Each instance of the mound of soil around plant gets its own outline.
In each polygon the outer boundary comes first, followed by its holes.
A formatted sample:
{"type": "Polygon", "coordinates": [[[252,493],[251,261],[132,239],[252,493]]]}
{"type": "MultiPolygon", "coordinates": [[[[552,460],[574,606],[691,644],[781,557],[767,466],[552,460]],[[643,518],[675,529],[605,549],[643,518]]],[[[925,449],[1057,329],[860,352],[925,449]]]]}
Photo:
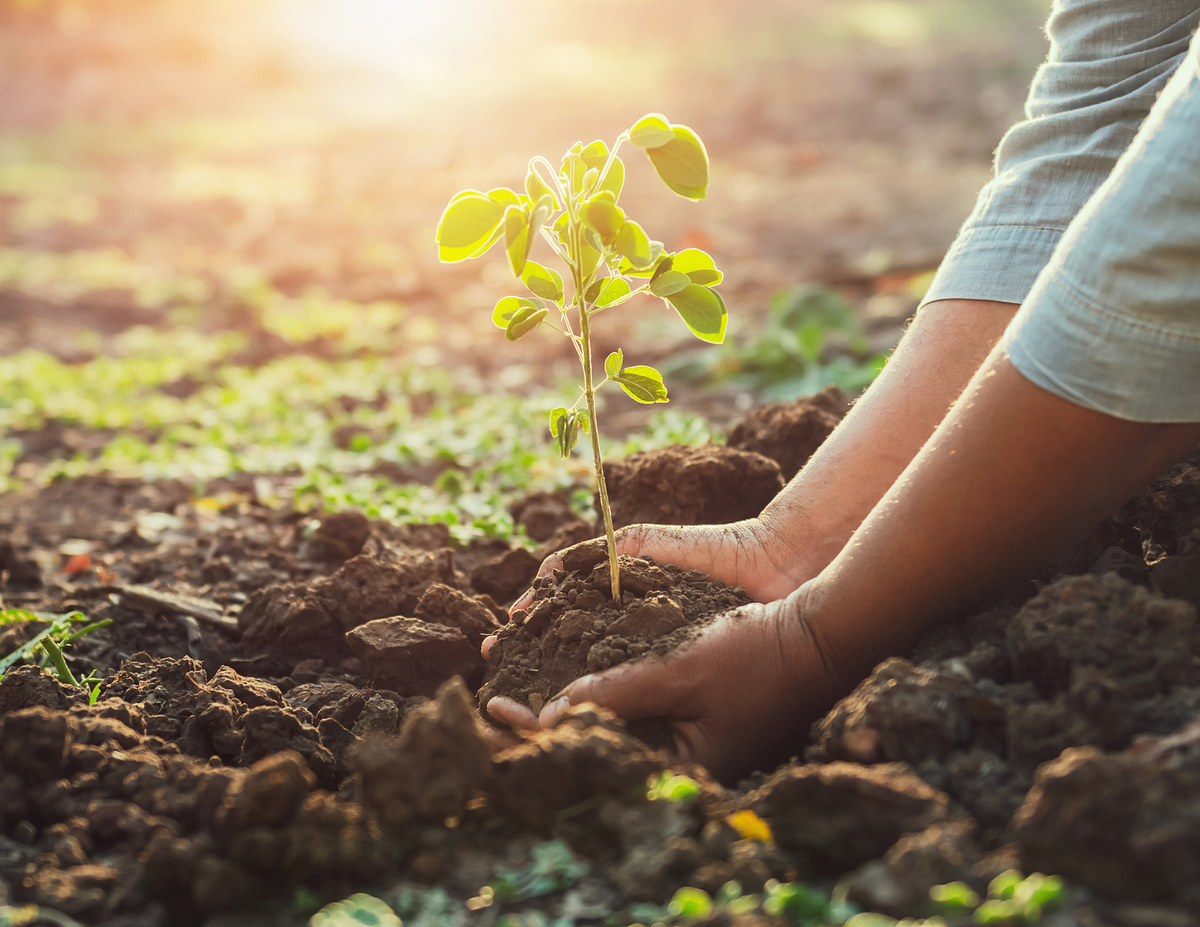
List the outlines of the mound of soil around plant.
{"type": "Polygon", "coordinates": [[[711,619],[724,612],[753,600],[740,588],[730,588],[695,571],[684,571],[672,565],[660,565],[643,558],[619,557],[622,603],[613,603],[609,562],[604,539],[597,539],[569,549],[563,557],[563,571],[556,576],[539,578],[534,584],[534,602],[500,631],[488,659],[496,666],[496,674],[479,690],[480,705],[501,694],[537,710],[575,678],[615,666],[628,660],[668,654],[711,619]]]}
{"type": "MultiPolygon", "coordinates": [[[[674,445],[604,462],[604,472],[610,498],[614,526],[618,528],[639,523],[682,525],[725,524],[757,516],[785,484],[778,464],[760,454],[712,444],[698,446],[674,445]]],[[[602,517],[597,494],[595,505],[598,518],[602,517]]]]}

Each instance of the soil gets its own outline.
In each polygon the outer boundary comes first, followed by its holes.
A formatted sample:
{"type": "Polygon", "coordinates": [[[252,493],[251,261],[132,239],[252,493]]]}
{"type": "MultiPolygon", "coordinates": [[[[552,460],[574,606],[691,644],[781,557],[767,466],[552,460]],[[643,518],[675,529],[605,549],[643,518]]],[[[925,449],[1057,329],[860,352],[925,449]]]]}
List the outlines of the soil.
{"type": "Polygon", "coordinates": [[[786,481],[792,478],[849,411],[849,399],[838,387],[830,386],[819,394],[785,403],[769,403],[754,409],[735,425],[725,441],[728,447],[760,454],[774,460],[780,467],[782,478],[786,481]]]}
{"type": "Polygon", "coordinates": [[[742,589],[728,587],[697,572],[654,563],[647,558],[618,557],[622,602],[613,603],[609,560],[605,541],[600,537],[564,552],[562,572],[535,580],[533,602],[498,633],[488,658],[497,671],[478,693],[481,707],[493,696],[508,696],[538,712],[548,699],[580,676],[610,668],[632,659],[661,656],[673,651],[719,614],[753,600],[742,589]]]}
{"type": "MultiPolygon", "coordinates": [[[[671,760],[608,713],[582,707],[512,748],[495,750],[475,703],[507,677],[479,659],[479,642],[501,628],[501,661],[546,675],[525,695],[530,705],[579,673],[672,646],[705,619],[678,617],[698,597],[718,612],[742,598],[639,560],[625,564],[630,602],[618,613],[595,559],[539,590],[541,638],[529,622],[507,626],[506,609],[549,554],[596,535],[563,492],[530,494],[511,509],[537,550],[492,539],[458,546],[444,524],[390,524],[354,511],[316,513],[259,497],[252,472],[206,484],[99,477],[40,479],[47,468],[91,457],[124,432],[79,424],[65,401],[59,417],[0,436],[20,444],[11,472],[40,489],[0,495],[0,595],[4,606],[113,622],[67,648],[70,669],[103,677],[96,701],[29,665],[0,679],[0,923],[32,916],[61,925],[302,925],[316,906],[365,890],[393,903],[412,887],[440,889],[453,907],[404,916],[416,926],[489,927],[498,916],[534,906],[554,922],[600,923],[635,902],[665,903],[680,885],[762,891],[769,880],[804,879],[892,917],[926,917],[929,886],[960,879],[979,891],[1007,868],[1062,873],[1072,886],[1068,908],[1042,924],[1200,925],[1200,629],[1200,455],[1181,464],[1042,571],[883,664],[818,722],[793,761],[727,790],[695,766],[674,766],[702,787],[696,802],[643,801],[640,787],[671,760]],[[586,872],[569,891],[477,909],[462,905],[547,838],[563,839],[586,872]],[[752,809],[773,829],[774,841],[748,839],[730,824],[730,813],[752,809]]],[[[544,3],[546,32],[527,33],[528,16],[489,34],[487,94],[420,106],[416,88],[263,49],[243,20],[178,4],[10,4],[0,10],[1,124],[18,168],[0,205],[0,238],[14,251],[61,254],[110,248],[172,275],[198,273],[213,295],[197,302],[203,332],[241,332],[246,347],[225,362],[256,367],[289,355],[345,357],[325,334],[301,343],[271,332],[230,285],[232,266],[254,268],[282,294],[402,302],[405,320],[379,352],[400,354],[477,389],[518,391],[557,382],[577,369],[571,347],[528,338],[499,350],[485,311],[512,283],[481,264],[439,266],[429,243],[433,221],[454,189],[514,183],[532,151],[554,154],[576,138],[613,137],[643,110],[645,81],[604,80],[607,103],[578,106],[582,85],[552,69],[608,60],[618,44],[654,70],[664,112],[702,132],[720,179],[704,205],[678,202],[645,169],[629,171],[630,196],[669,247],[710,249],[724,270],[733,341],[754,333],[775,294],[804,281],[836,287],[857,308],[872,352],[889,350],[990,169],[995,144],[1020,111],[1030,73],[1045,52],[1039,4],[1004,4],[1012,19],[981,19],[899,47],[860,37],[813,52],[847,5],[661,1],[634,37],[624,10],[544,3]],[[81,180],[95,220],[27,222],[23,152],[46,141],[47,193],[81,180]],[[306,122],[329,110],[319,134],[265,134],[263,143],[162,141],[186,126],[306,122]],[[516,43],[551,49],[528,74],[501,58],[516,43]],[[179,179],[207,174],[250,178],[191,196],[179,179]],[[364,100],[401,101],[406,111],[384,120],[361,110],[364,100]],[[273,196],[257,178],[279,178],[289,195],[273,196]]],[[[810,400],[753,409],[722,446],[676,447],[608,465],[620,522],[719,523],[755,516],[845,414],[845,397],[832,390],[810,400]]],[[[146,325],[187,334],[192,300],[159,302],[123,283],[71,292],[10,279],[0,293],[0,356],[38,350],[68,363],[123,354],[122,339],[146,325]]],[[[633,310],[612,315],[597,351],[638,344],[640,362],[661,364],[692,343],[677,321],[633,310]]],[[[731,381],[710,392],[671,380],[672,405],[726,427],[750,395],[731,381]]],[[[385,479],[431,483],[453,462],[375,463],[385,479]]],[[[160,386],[165,397],[188,397],[218,377],[217,364],[160,386]]],[[[656,407],[612,407],[606,434],[639,428],[656,407]]],[[[12,652],[43,623],[0,626],[0,654],[12,652]]],[[[369,425],[345,425],[332,438],[343,449],[377,438],[369,425]]],[[[419,390],[407,397],[416,416],[433,400],[419,390]]],[[[920,21],[937,5],[905,4],[920,21]]],[[[823,363],[850,350],[830,342],[823,363]]]]}
{"type": "MultiPolygon", "coordinates": [[[[931,630],[908,655],[886,661],[814,726],[804,757],[727,790],[692,766],[703,793],[693,805],[639,800],[636,788],[671,761],[646,741],[661,735],[585,707],[509,749],[494,751],[475,703],[501,691],[535,706],[577,675],[675,647],[712,615],[748,600],[745,594],[645,560],[623,560],[624,602],[613,607],[601,541],[568,549],[561,574],[536,581],[535,605],[513,624],[492,594],[507,574],[517,589],[542,555],[493,541],[455,548],[442,526],[375,523],[354,512],[322,517],[239,502],[213,522],[200,519],[182,486],[89,477],[0,498],[4,604],[58,613],[76,608],[114,622],[67,649],[72,669],[105,677],[96,702],[31,666],[17,666],[0,683],[0,902],[36,904],[89,924],[214,924],[234,913],[285,925],[302,921],[288,901],[301,888],[325,902],[362,889],[388,896],[402,885],[437,885],[464,901],[503,868],[523,865],[535,840],[562,837],[590,867],[586,890],[604,912],[640,901],[663,902],[682,884],[715,891],[732,878],[752,892],[771,879],[834,882],[859,906],[899,916],[925,915],[929,886],[962,878],[978,890],[1008,867],[1062,873],[1073,886],[1072,917],[1099,923],[1194,923],[1200,867],[1200,635],[1194,601],[1165,597],[1163,588],[1192,590],[1200,515],[1200,455],[1182,463],[1043,571],[960,620],[931,630]],[[736,810],[752,810],[772,827],[774,843],[745,839],[727,823],[736,810]],[[153,535],[138,529],[137,514],[149,510],[173,512],[178,526],[153,535]],[[91,568],[64,571],[81,538],[93,538],[91,568]],[[498,632],[492,670],[478,656],[479,643],[498,632]]],[[[545,550],[579,521],[543,494],[520,508],[542,513],[545,550]]],[[[753,432],[788,418],[769,409],[752,415],[753,432]]],[[[11,626],[0,641],[6,651],[25,639],[11,626]]],[[[553,915],[565,899],[539,901],[553,915]]]]}

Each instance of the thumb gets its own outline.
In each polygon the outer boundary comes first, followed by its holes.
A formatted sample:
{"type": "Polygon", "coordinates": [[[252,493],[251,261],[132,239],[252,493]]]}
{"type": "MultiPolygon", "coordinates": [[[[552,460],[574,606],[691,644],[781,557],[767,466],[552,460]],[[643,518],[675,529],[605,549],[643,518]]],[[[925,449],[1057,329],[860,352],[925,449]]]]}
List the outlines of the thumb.
{"type": "Polygon", "coordinates": [[[540,726],[547,729],[557,723],[569,707],[588,701],[608,709],[627,721],[651,717],[676,716],[682,694],[677,670],[670,664],[654,659],[640,659],[594,674],[581,677],[570,684],[555,698],[544,706],[539,717],[540,726]]]}

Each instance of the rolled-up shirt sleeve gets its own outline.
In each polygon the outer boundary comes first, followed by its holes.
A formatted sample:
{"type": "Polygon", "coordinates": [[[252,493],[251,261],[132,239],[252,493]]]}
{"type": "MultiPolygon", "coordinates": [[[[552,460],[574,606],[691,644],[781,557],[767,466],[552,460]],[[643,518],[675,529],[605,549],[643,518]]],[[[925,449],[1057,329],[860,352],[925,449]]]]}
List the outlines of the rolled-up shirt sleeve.
{"type": "Polygon", "coordinates": [[[1200,422],[1200,41],[1198,37],[1126,152],[1072,223],[1000,342],[1014,366],[1035,384],[1088,408],[1125,419],[1148,422],[1200,422]]]}
{"type": "Polygon", "coordinates": [[[1055,0],[1047,28],[1051,51],[1031,85],[1023,120],[1008,131],[996,151],[994,179],[981,191],[975,207],[943,261],[922,303],[957,298],[1023,302],[1074,218],[1110,174],[1187,52],[1191,36],[1200,22],[1200,1],[1186,0],[1055,0]]]}

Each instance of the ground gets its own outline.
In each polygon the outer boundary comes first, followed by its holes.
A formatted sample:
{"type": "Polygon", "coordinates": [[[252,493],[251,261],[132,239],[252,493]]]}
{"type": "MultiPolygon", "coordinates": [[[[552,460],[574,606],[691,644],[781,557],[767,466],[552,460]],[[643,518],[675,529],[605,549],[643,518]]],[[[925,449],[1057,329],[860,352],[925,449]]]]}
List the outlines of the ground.
{"type": "MultiPolygon", "coordinates": [[[[604,318],[599,347],[663,369],[672,400],[665,413],[610,396],[599,410],[619,521],[721,522],[754,515],[845,414],[845,394],[871,380],[967,211],[1044,48],[1041,4],[1020,0],[823,3],[408,4],[384,69],[369,28],[345,37],[355,4],[322,21],[319,5],[130,0],[110,7],[73,1],[0,5],[0,655],[0,920],[31,903],[62,924],[330,924],[381,904],[410,921],[459,925],[758,921],[843,924],[855,911],[971,922],[932,887],[965,882],[1000,922],[1190,925],[1200,916],[1196,716],[1200,709],[1197,559],[1200,470],[1184,462],[1042,571],[883,664],[817,723],[791,763],[724,786],[698,768],[672,767],[658,734],[589,709],[502,751],[476,713],[476,694],[519,676],[530,704],[558,687],[537,677],[656,654],[687,627],[678,579],[650,563],[629,564],[626,611],[608,613],[606,565],[578,547],[562,586],[541,585],[546,614],[502,634],[498,676],[478,653],[548,554],[596,534],[587,461],[555,461],[544,413],[574,395],[571,348],[540,332],[510,345],[489,320],[496,298],[519,291],[501,257],[439,265],[432,234],[442,207],[459,188],[519,185],[531,154],[557,159],[574,140],[611,139],[646,111],[660,111],[702,135],[713,165],[709,197],[697,205],[667,194],[635,151],[622,201],[669,248],[702,247],[718,259],[732,322],[725,347],[701,347],[662,304],[647,300],[604,318]],[[1011,870],[1064,876],[1066,889],[1030,878],[1017,889],[1011,870]],[[62,668],[38,642],[64,641],[62,668]]],[[[740,592],[706,592],[720,608],[740,592]]]]}

